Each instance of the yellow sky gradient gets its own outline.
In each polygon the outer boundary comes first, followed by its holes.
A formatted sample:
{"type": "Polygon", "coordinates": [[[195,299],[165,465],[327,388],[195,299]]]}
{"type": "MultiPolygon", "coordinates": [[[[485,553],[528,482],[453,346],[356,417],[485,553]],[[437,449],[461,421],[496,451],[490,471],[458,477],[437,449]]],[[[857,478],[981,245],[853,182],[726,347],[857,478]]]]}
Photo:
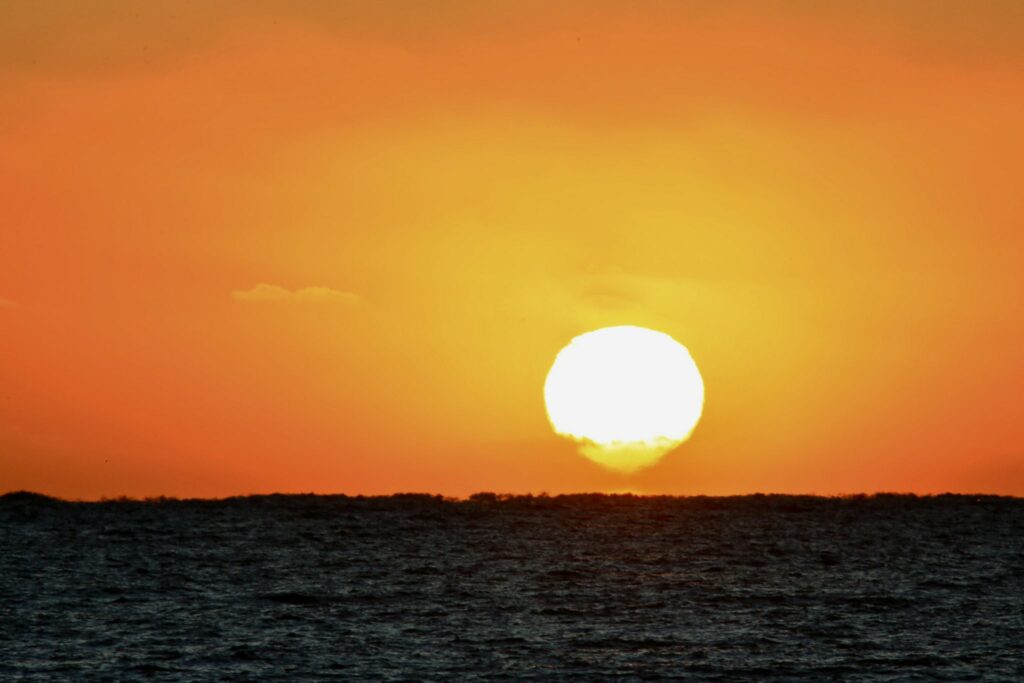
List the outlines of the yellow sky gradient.
{"type": "Polygon", "coordinates": [[[266,491],[473,493],[637,490],[652,493],[978,491],[1024,495],[1024,191],[1024,42],[1024,9],[1018,2],[848,2],[414,3],[266,2],[237,3],[15,2],[0,5],[0,491],[28,489],[69,497],[136,495],[217,496],[266,491]],[[543,380],[558,349],[582,331],[621,323],[658,328],[686,344],[702,371],[708,395],[704,415],[691,440],[654,467],[628,477],[600,469],[551,432],[543,407],[543,380]]]}

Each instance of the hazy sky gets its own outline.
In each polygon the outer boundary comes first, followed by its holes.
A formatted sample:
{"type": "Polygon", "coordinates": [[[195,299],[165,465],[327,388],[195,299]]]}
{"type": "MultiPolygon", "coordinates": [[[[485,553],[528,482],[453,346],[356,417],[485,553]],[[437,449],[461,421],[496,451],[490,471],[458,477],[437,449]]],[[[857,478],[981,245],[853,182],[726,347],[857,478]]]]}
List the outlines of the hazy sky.
{"type": "Polygon", "coordinates": [[[656,493],[975,491],[1024,494],[1024,191],[1024,4],[1017,2],[252,2],[8,2],[0,4],[0,491],[25,488],[70,497],[113,495],[225,495],[259,491],[428,492],[631,490],[656,493]],[[630,477],[603,471],[550,431],[542,400],[543,379],[558,349],[582,331],[613,324],[645,325],[670,333],[689,347],[704,376],[708,403],[692,439],[656,466],[630,477]]]}

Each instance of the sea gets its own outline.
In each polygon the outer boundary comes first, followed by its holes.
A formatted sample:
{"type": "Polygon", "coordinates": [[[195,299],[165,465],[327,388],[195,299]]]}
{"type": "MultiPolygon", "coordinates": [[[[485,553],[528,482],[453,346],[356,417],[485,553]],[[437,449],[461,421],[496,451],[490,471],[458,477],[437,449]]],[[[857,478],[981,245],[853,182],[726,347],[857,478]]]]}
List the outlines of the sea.
{"type": "Polygon", "coordinates": [[[0,496],[0,680],[341,681],[581,680],[808,681],[1024,681],[1024,499],[988,496],[940,495],[664,497],[621,495],[508,496],[484,493],[463,501],[418,494],[372,497],[332,495],[265,495],[212,500],[116,500],[71,503],[27,492],[0,496]]]}

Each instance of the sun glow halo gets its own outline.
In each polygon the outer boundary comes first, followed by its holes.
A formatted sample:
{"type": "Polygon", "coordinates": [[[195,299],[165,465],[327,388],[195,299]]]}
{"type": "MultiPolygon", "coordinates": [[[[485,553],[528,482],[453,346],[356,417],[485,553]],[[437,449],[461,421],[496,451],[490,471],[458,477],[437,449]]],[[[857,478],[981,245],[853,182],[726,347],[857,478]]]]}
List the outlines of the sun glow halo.
{"type": "Polygon", "coordinates": [[[619,326],[600,329],[577,336],[558,354],[547,377],[544,390],[548,415],[555,432],[578,442],[582,453],[602,466],[621,472],[631,472],[653,464],[689,437],[701,416],[704,400],[704,381],[687,349],[667,334],[636,326],[619,326]]]}

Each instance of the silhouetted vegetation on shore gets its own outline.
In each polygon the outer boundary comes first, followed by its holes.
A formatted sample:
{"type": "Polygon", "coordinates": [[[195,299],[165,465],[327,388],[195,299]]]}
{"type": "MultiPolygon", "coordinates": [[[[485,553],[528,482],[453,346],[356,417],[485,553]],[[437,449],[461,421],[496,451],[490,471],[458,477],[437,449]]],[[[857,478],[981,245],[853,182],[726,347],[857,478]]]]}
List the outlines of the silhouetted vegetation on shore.
{"type": "Polygon", "coordinates": [[[782,511],[797,511],[831,505],[940,505],[948,503],[1006,504],[1024,502],[1024,498],[989,494],[963,494],[957,493],[925,494],[880,492],[829,496],[805,494],[768,494],[760,493],[725,496],[704,496],[645,495],[629,493],[519,494],[478,492],[464,499],[443,496],[438,494],[408,492],[374,496],[334,494],[292,493],[257,494],[219,498],[180,498],[167,496],[136,498],[124,496],[93,501],[68,500],[29,491],[15,491],[0,495],[0,506],[43,505],[167,505],[190,504],[219,505],[272,505],[293,506],[322,503],[347,503],[370,506],[493,506],[543,508],[576,507],[612,507],[645,506],[653,503],[695,509],[726,509],[760,507],[782,511]]]}

